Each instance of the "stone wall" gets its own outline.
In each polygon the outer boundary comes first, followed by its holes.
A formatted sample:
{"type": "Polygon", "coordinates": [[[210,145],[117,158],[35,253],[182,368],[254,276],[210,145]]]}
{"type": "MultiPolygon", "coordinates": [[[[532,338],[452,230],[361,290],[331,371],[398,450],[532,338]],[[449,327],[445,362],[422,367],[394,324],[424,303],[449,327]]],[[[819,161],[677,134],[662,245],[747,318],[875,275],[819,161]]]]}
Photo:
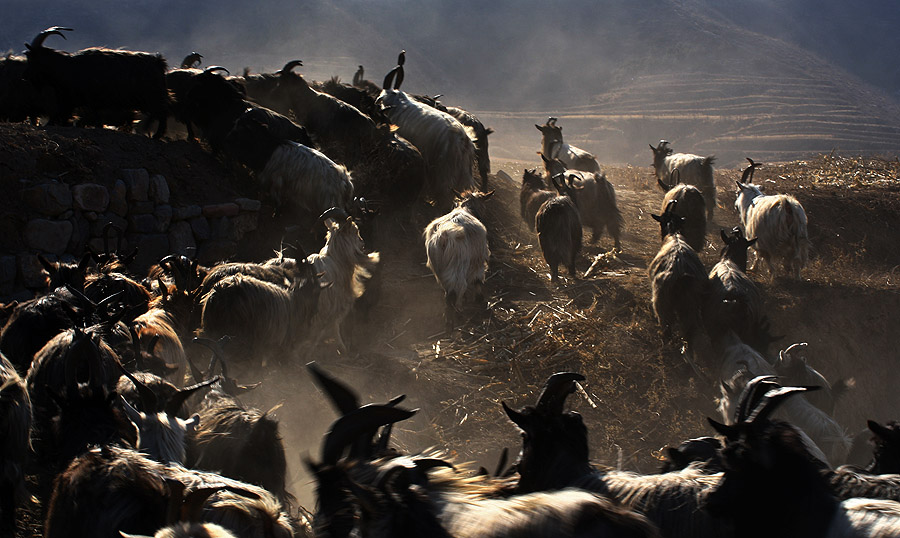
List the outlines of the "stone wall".
{"type": "MultiPolygon", "coordinates": [[[[120,178],[110,187],[95,183],[68,184],[58,181],[50,181],[30,187],[24,193],[26,216],[21,231],[26,250],[0,256],[0,295],[16,298],[28,298],[31,294],[26,290],[45,287],[45,276],[37,256],[41,254],[50,260],[74,261],[86,253],[88,245],[101,253],[104,248],[103,230],[109,222],[126,231],[122,252],[130,253],[136,246],[139,252],[131,268],[139,276],[166,254],[182,254],[199,259],[202,264],[234,257],[238,243],[244,235],[256,229],[261,202],[240,197],[230,202],[206,205],[172,206],[168,182],[162,175],[150,176],[146,169],[122,169],[120,178]]],[[[116,249],[116,232],[110,231],[110,249],[116,249]]]]}

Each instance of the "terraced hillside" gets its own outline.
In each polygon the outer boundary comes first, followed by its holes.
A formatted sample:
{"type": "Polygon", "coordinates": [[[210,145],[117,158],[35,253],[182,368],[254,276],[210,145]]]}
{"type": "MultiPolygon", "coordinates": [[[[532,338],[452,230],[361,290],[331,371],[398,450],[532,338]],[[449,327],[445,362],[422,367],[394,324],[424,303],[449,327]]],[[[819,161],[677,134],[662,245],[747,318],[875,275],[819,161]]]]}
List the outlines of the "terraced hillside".
{"type": "Polygon", "coordinates": [[[794,77],[704,73],[685,74],[655,74],[636,77],[626,85],[595,96],[590,104],[557,110],[510,113],[482,111],[479,116],[497,130],[498,146],[521,155],[533,154],[539,145],[540,135],[530,124],[543,122],[548,115],[558,116],[568,142],[593,152],[601,161],[642,163],[651,158],[646,144],[663,138],[671,140],[677,151],[717,155],[721,166],[735,166],[747,154],[766,161],[789,160],[805,154],[829,153],[833,150],[856,154],[894,154],[900,147],[900,116],[897,109],[887,104],[880,106],[859,99],[860,87],[806,75],[794,77]]]}

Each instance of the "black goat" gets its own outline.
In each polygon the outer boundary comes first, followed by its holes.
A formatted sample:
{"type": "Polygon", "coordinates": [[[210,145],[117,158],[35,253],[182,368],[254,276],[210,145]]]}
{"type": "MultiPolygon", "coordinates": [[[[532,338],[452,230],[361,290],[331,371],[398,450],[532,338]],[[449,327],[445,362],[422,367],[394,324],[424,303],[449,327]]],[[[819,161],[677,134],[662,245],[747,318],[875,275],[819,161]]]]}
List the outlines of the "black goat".
{"type": "Polygon", "coordinates": [[[536,404],[516,411],[503,404],[507,415],[523,433],[523,449],[515,465],[520,477],[517,490],[521,493],[575,487],[602,494],[644,514],[652,523],[656,524],[664,537],[708,537],[728,535],[728,526],[716,523],[701,509],[705,498],[722,475],[705,473],[692,467],[680,471],[654,475],[642,475],[635,473],[595,467],[589,462],[587,431],[581,416],[575,412],[564,412],[565,399],[575,390],[575,382],[585,378],[578,373],[557,373],[549,378],[536,404]]]}
{"type": "Polygon", "coordinates": [[[900,503],[867,499],[852,499],[841,502],[836,498],[822,462],[812,456],[800,431],[788,423],[769,419],[775,408],[789,396],[806,391],[805,387],[785,387],[775,386],[748,403],[738,422],[728,426],[710,420],[711,425],[727,440],[723,452],[724,476],[714,491],[708,495],[706,508],[713,515],[734,522],[734,535],[739,537],[761,536],[810,538],[823,536],[850,537],[896,536],[900,531],[900,503]]]}
{"type": "Polygon", "coordinates": [[[565,177],[559,183],[553,178],[554,183],[560,195],[546,200],[540,207],[535,218],[535,224],[541,249],[545,260],[550,267],[552,283],[558,281],[558,266],[561,262],[568,270],[570,277],[576,277],[575,261],[582,247],[582,225],[578,210],[573,199],[576,189],[571,183],[565,184],[565,177]]]}
{"type": "Polygon", "coordinates": [[[23,78],[27,65],[26,57],[7,54],[5,57],[0,58],[0,121],[21,122],[30,118],[35,123],[39,115],[37,96],[32,84],[23,78]]]}
{"type": "Polygon", "coordinates": [[[535,218],[539,209],[544,202],[554,197],[553,192],[546,189],[543,181],[541,175],[537,174],[536,169],[526,169],[523,174],[522,183],[520,193],[520,214],[522,218],[526,223],[530,230],[534,230],[535,222],[535,218]]]}
{"type": "Polygon", "coordinates": [[[91,114],[127,118],[136,110],[140,110],[159,122],[154,138],[161,138],[165,133],[169,101],[165,78],[166,63],[162,55],[100,48],[88,48],[72,54],[43,47],[44,40],[51,35],[58,35],[65,38],[63,32],[71,28],[53,27],[40,32],[26,48],[27,66],[24,77],[32,83],[38,92],[51,91],[56,101],[45,111],[50,117],[51,123],[64,124],[68,122],[76,108],[83,107],[91,114]]]}

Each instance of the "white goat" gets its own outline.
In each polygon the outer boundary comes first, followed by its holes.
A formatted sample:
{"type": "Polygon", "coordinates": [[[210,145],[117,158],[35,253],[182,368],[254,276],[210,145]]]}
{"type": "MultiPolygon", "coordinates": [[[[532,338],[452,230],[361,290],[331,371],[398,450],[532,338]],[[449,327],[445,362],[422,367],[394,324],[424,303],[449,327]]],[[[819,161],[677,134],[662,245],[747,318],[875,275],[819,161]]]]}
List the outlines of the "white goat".
{"type": "Polygon", "coordinates": [[[478,300],[481,301],[483,284],[490,254],[487,239],[487,231],[480,219],[481,202],[493,195],[492,191],[487,193],[469,192],[461,194],[456,206],[452,211],[434,220],[426,226],[424,233],[427,256],[427,264],[444,290],[449,315],[451,309],[458,311],[461,307],[465,293],[470,286],[474,286],[478,300]]]}
{"type": "Polygon", "coordinates": [[[417,102],[399,89],[403,79],[403,66],[405,54],[401,53],[397,67],[390,71],[385,78],[381,94],[376,101],[392,123],[398,127],[398,134],[410,142],[421,152],[426,164],[426,191],[435,201],[438,207],[448,207],[452,199],[452,193],[476,189],[473,168],[475,156],[474,131],[465,127],[454,117],[425,104],[417,102]],[[393,89],[389,88],[396,75],[393,89]]]}
{"type": "Polygon", "coordinates": [[[350,311],[355,300],[364,293],[364,281],[371,276],[371,272],[379,262],[380,256],[378,252],[366,254],[363,241],[351,216],[339,208],[330,208],[318,218],[328,229],[325,246],[318,253],[309,255],[306,260],[313,264],[316,272],[321,275],[322,289],[318,299],[318,310],[313,318],[310,333],[312,345],[310,349],[314,348],[330,330],[340,351],[345,354],[347,350],[340,333],[341,323],[350,311]]]}
{"type": "Polygon", "coordinates": [[[353,187],[350,174],[344,166],[337,164],[321,152],[298,143],[278,137],[264,124],[254,118],[238,119],[226,138],[226,146],[229,150],[229,154],[255,171],[260,190],[279,207],[295,207],[303,209],[313,215],[318,215],[332,207],[348,208],[353,195],[353,187]]]}
{"type": "Polygon", "coordinates": [[[670,178],[675,170],[679,171],[678,179],[682,183],[696,186],[702,193],[706,203],[707,223],[712,222],[716,205],[716,190],[714,180],[714,172],[713,165],[715,160],[715,156],[703,156],[681,153],[674,154],[667,141],[661,140],[656,148],[650,145],[654,155],[653,165],[657,179],[663,182],[670,178]]]}
{"type": "Polygon", "coordinates": [[[799,278],[801,269],[807,264],[809,244],[806,214],[802,206],[792,195],[764,195],[759,186],[751,183],[744,183],[748,176],[752,179],[753,169],[759,165],[754,163],[745,170],[740,182],[736,182],[739,190],[735,205],[740,214],[741,222],[746,237],[758,237],[755,247],[759,259],[765,263],[771,278],[775,277],[775,262],[781,261],[786,271],[790,272],[794,278],[799,278]]]}
{"type": "Polygon", "coordinates": [[[569,169],[600,174],[601,169],[594,155],[580,148],[564,143],[562,135],[562,127],[556,125],[557,118],[551,116],[543,126],[535,124],[536,128],[542,133],[542,147],[541,154],[544,159],[551,161],[558,159],[569,169]]]}
{"type": "MultiPolygon", "coordinates": [[[[775,415],[794,424],[811,439],[810,448],[816,447],[816,456],[824,462],[834,466],[842,464],[849,453],[852,441],[845,430],[829,415],[813,405],[801,395],[788,399],[775,415]]],[[[732,334],[729,343],[724,350],[720,373],[722,393],[718,409],[721,417],[728,422],[733,418],[739,396],[744,386],[750,379],[762,375],[776,375],[774,368],[761,355],[732,334]]]]}

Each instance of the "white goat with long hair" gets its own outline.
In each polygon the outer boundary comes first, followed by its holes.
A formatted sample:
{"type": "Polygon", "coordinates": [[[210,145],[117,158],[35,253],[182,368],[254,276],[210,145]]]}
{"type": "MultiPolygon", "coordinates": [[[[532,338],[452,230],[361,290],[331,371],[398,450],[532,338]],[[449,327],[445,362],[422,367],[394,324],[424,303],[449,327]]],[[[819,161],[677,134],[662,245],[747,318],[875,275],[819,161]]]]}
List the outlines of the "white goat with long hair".
{"type": "Polygon", "coordinates": [[[366,253],[359,231],[351,216],[339,208],[330,208],[319,217],[319,222],[323,222],[328,229],[326,243],[320,251],[307,257],[307,261],[313,264],[323,286],[318,301],[318,309],[312,320],[310,334],[313,348],[326,336],[329,330],[334,337],[339,350],[345,354],[347,350],[340,333],[340,326],[355,302],[364,292],[364,281],[371,277],[371,272],[380,261],[379,252],[366,253]]]}
{"type": "Polygon", "coordinates": [[[678,180],[682,183],[696,186],[702,193],[706,204],[707,224],[712,222],[716,205],[716,190],[714,180],[714,168],[715,156],[709,156],[705,157],[693,154],[677,153],[673,154],[673,150],[668,147],[669,142],[661,139],[657,147],[650,145],[654,155],[653,166],[657,179],[663,182],[671,178],[675,170],[679,171],[678,180]]]}
{"type": "Polygon", "coordinates": [[[764,195],[759,186],[745,181],[752,180],[753,171],[759,164],[752,161],[737,183],[738,191],[734,206],[739,212],[745,236],[758,238],[755,248],[759,258],[767,267],[770,277],[774,278],[776,262],[781,261],[785,269],[795,278],[800,278],[800,270],[808,263],[808,251],[810,246],[807,216],[801,204],[793,196],[781,194],[775,195],[764,195]]]}
{"type": "Polygon", "coordinates": [[[448,207],[453,198],[452,193],[475,189],[473,166],[475,158],[474,131],[465,127],[454,117],[413,99],[399,89],[403,79],[404,50],[398,59],[398,66],[389,72],[385,78],[381,94],[376,101],[392,124],[396,125],[398,134],[413,144],[421,153],[427,168],[425,189],[439,207],[448,207]]]}
{"type": "Polygon", "coordinates": [[[487,231],[481,220],[481,203],[492,195],[494,191],[488,193],[472,192],[461,193],[455,208],[447,214],[437,218],[427,225],[424,232],[427,264],[444,290],[448,312],[461,309],[465,293],[470,287],[474,287],[478,301],[482,299],[482,286],[484,281],[490,255],[487,239],[487,231]]]}

